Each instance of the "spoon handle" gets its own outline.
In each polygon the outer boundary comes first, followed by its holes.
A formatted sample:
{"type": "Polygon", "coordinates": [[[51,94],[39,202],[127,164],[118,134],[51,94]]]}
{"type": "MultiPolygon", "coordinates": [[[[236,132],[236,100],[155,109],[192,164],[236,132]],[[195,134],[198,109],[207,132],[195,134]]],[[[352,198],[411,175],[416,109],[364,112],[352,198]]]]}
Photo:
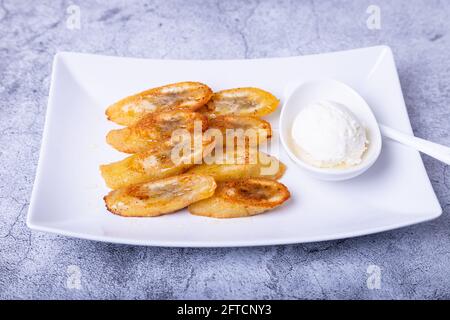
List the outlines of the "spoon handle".
{"type": "Polygon", "coordinates": [[[408,134],[406,134],[391,128],[381,124],[379,125],[382,135],[386,137],[411,147],[443,162],[450,165],[450,148],[445,146],[422,139],[408,134]]]}

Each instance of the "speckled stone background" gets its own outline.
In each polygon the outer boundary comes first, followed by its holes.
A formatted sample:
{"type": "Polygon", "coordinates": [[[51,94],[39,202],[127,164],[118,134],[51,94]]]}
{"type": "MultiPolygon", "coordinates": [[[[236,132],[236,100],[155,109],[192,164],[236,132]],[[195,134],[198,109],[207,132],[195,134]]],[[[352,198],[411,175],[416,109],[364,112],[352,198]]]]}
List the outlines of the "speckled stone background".
{"type": "Polygon", "coordinates": [[[74,299],[179,298],[265,298],[269,299],[326,298],[398,299],[433,298],[450,298],[450,170],[447,166],[424,155],[425,165],[444,212],[438,220],[381,234],[330,242],[298,245],[246,248],[203,249],[151,248],[91,242],[30,231],[25,222],[41,142],[53,55],[60,50],[154,58],[189,59],[252,58],[300,55],[383,44],[391,46],[395,55],[412,125],[416,135],[450,146],[450,21],[450,0],[398,1],[380,0],[336,1],[118,1],[46,1],[0,0],[0,298],[74,299]],[[66,27],[67,9],[73,3],[81,8],[81,30],[71,30],[66,27]],[[381,8],[381,30],[368,30],[366,9],[373,3],[381,8]],[[372,264],[381,267],[381,288],[373,290],[367,288],[367,267],[372,264]],[[80,289],[74,289],[70,284],[79,269],[81,277],[80,289]]]}

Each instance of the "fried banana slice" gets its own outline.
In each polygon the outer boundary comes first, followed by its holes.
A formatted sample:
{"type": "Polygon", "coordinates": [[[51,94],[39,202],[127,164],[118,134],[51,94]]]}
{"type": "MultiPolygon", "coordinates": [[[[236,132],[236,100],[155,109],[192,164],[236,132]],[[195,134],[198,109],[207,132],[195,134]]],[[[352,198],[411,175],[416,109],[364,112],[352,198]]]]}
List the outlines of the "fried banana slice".
{"type": "Polygon", "coordinates": [[[256,117],[246,116],[216,116],[218,117],[208,119],[208,128],[204,133],[205,136],[213,138],[217,142],[216,146],[230,149],[237,148],[245,149],[246,150],[254,148],[255,149],[268,142],[272,135],[272,132],[270,123],[256,117]]]}
{"type": "Polygon", "coordinates": [[[185,174],[141,184],[133,185],[116,190],[110,192],[104,199],[107,209],[111,212],[115,214],[127,217],[153,217],[173,212],[183,208],[196,201],[202,200],[212,196],[216,187],[216,183],[212,177],[192,174],[185,174]]]}
{"type": "Polygon", "coordinates": [[[235,159],[235,163],[229,164],[218,164],[214,163],[197,165],[188,170],[188,173],[202,174],[211,176],[218,182],[250,178],[256,178],[260,177],[275,180],[281,178],[286,170],[286,166],[280,161],[274,157],[261,152],[256,152],[253,157],[247,155],[241,159],[235,159]]]}
{"type": "Polygon", "coordinates": [[[260,119],[256,117],[248,116],[239,116],[230,115],[226,116],[218,116],[209,120],[208,127],[218,129],[224,134],[226,134],[228,128],[235,131],[242,131],[243,134],[252,134],[252,130],[259,134],[262,133],[268,138],[272,137],[272,132],[270,123],[264,120],[260,119]]]}
{"type": "Polygon", "coordinates": [[[147,90],[142,92],[125,98],[108,107],[106,113],[108,119],[118,124],[128,126],[134,124],[145,115],[154,112],[158,112],[177,109],[194,111],[206,104],[210,99],[212,95],[212,91],[207,85],[197,82],[179,82],[147,90]]]}
{"type": "Polygon", "coordinates": [[[119,151],[127,153],[137,153],[142,152],[154,147],[164,144],[170,145],[170,139],[174,130],[183,130],[188,134],[192,134],[195,128],[201,132],[205,130],[208,126],[206,116],[199,113],[190,111],[177,110],[158,113],[153,113],[146,115],[134,125],[121,129],[110,131],[107,135],[106,140],[112,147],[119,151]]]}
{"type": "Polygon", "coordinates": [[[211,99],[201,111],[206,113],[211,117],[215,117],[221,115],[252,116],[259,117],[272,113],[277,108],[279,101],[277,98],[268,92],[258,88],[246,87],[248,88],[240,88],[224,90],[214,93],[211,99]]]}
{"type": "Polygon", "coordinates": [[[185,147],[178,145],[171,147],[166,146],[162,148],[155,147],[144,152],[132,155],[120,161],[100,166],[101,174],[109,188],[116,189],[134,184],[146,182],[172,176],[183,173],[201,160],[204,154],[210,153],[213,143],[204,142],[203,145],[197,146],[196,144],[185,147]]]}
{"type": "Polygon", "coordinates": [[[217,189],[212,197],[191,204],[188,208],[190,212],[195,215],[219,218],[233,218],[250,216],[255,215],[274,208],[280,205],[290,198],[290,194],[287,188],[282,184],[273,180],[261,178],[252,178],[250,179],[238,180],[221,183],[219,183],[217,189]]]}

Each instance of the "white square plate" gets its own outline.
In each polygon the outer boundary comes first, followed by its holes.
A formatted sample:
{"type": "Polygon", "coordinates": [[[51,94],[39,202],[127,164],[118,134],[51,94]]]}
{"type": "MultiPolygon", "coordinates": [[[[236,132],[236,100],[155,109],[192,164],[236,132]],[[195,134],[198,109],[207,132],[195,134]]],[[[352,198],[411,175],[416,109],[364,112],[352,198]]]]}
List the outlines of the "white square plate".
{"type": "MultiPolygon", "coordinates": [[[[345,182],[324,182],[314,180],[306,175],[291,161],[282,149],[278,156],[289,167],[282,181],[291,191],[292,199],[280,208],[268,213],[248,218],[221,220],[189,215],[186,210],[155,218],[125,218],[107,213],[102,198],[108,191],[99,173],[98,165],[125,157],[106,144],[105,135],[114,125],[106,120],[104,112],[108,105],[123,97],[148,88],[175,82],[191,80],[204,82],[216,90],[246,86],[256,86],[270,91],[283,100],[284,89],[293,83],[324,77],[340,80],[355,88],[368,102],[380,122],[407,133],[412,133],[391,50],[383,46],[340,52],[298,57],[249,60],[180,61],[125,58],[73,53],[60,53],[55,56],[47,115],[40,158],[27,221],[29,228],[75,237],[120,243],[145,245],[194,247],[270,245],[327,240],[363,235],[418,223],[438,217],[442,212],[429,180],[418,152],[391,141],[385,141],[381,155],[373,167],[359,177],[345,182]]],[[[279,111],[267,118],[276,130],[278,124],[279,111]]]]}

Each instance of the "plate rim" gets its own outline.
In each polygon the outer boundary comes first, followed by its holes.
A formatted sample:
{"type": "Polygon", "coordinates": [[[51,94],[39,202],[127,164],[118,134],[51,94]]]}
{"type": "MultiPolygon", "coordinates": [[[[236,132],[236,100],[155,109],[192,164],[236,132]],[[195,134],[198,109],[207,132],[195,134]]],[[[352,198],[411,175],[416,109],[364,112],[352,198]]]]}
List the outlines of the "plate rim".
{"type": "Polygon", "coordinates": [[[60,50],[54,54],[54,61],[57,57],[72,56],[88,56],[96,58],[121,59],[140,61],[158,61],[167,63],[174,62],[205,62],[210,63],[219,62],[237,62],[260,61],[267,61],[283,59],[291,59],[320,56],[329,55],[342,54],[350,52],[363,51],[372,51],[376,49],[389,51],[392,55],[392,49],[389,45],[383,44],[372,46],[341,50],[333,51],[329,51],[309,54],[288,56],[274,57],[243,58],[229,59],[169,59],[137,57],[133,57],[116,55],[101,54],[84,52],[60,50]]]}
{"type": "Polygon", "coordinates": [[[402,223],[397,223],[387,226],[364,229],[358,231],[337,233],[329,237],[311,237],[307,240],[303,240],[299,238],[274,239],[254,240],[224,241],[216,241],[212,242],[200,241],[193,241],[185,242],[181,241],[145,240],[125,239],[121,237],[105,236],[97,236],[79,232],[69,231],[52,227],[40,226],[27,221],[27,225],[30,229],[64,236],[86,240],[117,244],[157,247],[194,248],[214,248],[251,247],[264,246],[287,245],[328,241],[355,238],[399,229],[405,227],[433,220],[439,217],[442,213],[442,208],[432,215],[423,217],[416,220],[402,223]]]}

